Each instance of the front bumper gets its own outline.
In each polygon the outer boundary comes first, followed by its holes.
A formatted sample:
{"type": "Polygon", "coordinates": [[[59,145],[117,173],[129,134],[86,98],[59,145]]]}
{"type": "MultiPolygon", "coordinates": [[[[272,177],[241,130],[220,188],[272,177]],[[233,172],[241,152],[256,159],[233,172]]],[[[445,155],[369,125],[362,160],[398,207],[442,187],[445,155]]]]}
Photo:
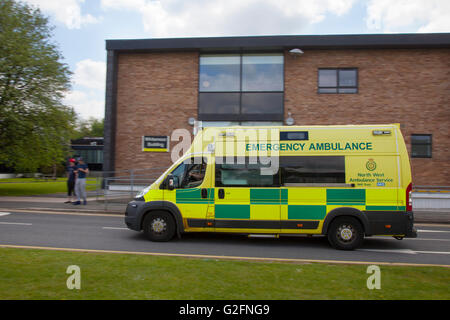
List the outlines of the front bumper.
{"type": "Polygon", "coordinates": [[[139,231],[141,230],[141,223],[140,214],[141,208],[145,202],[143,201],[137,201],[135,200],[128,203],[125,213],[125,223],[128,228],[132,230],[139,231]]]}

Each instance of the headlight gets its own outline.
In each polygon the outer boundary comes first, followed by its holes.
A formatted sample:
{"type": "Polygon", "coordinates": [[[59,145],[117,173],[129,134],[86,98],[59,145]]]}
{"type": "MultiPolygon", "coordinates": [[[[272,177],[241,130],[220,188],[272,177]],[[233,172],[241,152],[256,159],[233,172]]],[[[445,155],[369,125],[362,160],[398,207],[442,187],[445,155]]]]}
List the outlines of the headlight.
{"type": "Polygon", "coordinates": [[[135,199],[139,198],[143,198],[145,194],[149,191],[151,186],[149,186],[145,188],[141,191],[135,196],[135,199]]]}

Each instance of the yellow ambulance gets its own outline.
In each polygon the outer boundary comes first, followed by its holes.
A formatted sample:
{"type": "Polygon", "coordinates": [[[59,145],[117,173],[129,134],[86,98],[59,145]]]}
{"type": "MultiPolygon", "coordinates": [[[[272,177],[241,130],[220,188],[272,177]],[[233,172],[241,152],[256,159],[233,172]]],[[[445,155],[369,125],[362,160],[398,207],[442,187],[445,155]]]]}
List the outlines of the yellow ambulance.
{"type": "Polygon", "coordinates": [[[151,241],[167,241],[186,232],[210,232],[275,235],[289,235],[298,234],[327,236],[331,245],[336,249],[351,250],[361,246],[364,236],[381,235],[392,236],[398,239],[417,236],[413,223],[411,195],[412,183],[408,153],[398,124],[381,125],[309,126],[205,128],[197,133],[189,150],[153,183],[139,194],[126,207],[125,222],[129,229],[143,232],[151,241]]]}

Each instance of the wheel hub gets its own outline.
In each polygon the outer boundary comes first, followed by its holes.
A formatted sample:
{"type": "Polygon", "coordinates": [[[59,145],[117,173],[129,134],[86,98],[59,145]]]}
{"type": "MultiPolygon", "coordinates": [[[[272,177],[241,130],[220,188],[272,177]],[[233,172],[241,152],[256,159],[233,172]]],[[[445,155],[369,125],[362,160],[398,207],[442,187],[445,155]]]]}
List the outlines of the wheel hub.
{"type": "Polygon", "coordinates": [[[151,228],[153,232],[157,233],[161,233],[166,229],[166,225],[165,221],[160,218],[154,219],[151,225],[151,228]]]}
{"type": "Polygon", "coordinates": [[[341,237],[345,240],[350,240],[352,236],[352,231],[349,229],[343,229],[341,232],[341,237]]]}
{"type": "Polygon", "coordinates": [[[346,225],[342,225],[338,230],[338,234],[340,239],[347,242],[352,240],[352,239],[354,236],[354,231],[352,227],[353,226],[346,225]]]}

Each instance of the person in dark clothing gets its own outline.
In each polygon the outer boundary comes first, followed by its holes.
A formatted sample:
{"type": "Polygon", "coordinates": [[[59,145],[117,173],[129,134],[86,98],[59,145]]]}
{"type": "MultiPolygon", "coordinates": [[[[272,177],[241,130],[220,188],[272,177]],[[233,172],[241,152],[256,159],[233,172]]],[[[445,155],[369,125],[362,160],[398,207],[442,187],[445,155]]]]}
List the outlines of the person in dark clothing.
{"type": "Polygon", "coordinates": [[[74,192],[76,176],[75,175],[76,166],[75,165],[75,159],[71,158],[70,160],[69,158],[69,164],[66,171],[67,171],[67,180],[68,196],[68,200],[64,203],[71,203],[75,198],[75,192],[74,192]]]}
{"type": "Polygon", "coordinates": [[[75,192],[76,198],[77,196],[77,201],[72,204],[76,205],[80,205],[81,203],[81,198],[83,201],[83,205],[87,205],[86,184],[86,178],[89,173],[88,165],[84,162],[83,158],[80,157],[76,160],[78,160],[78,164],[76,167],[75,171],[76,175],[75,192]]]}

